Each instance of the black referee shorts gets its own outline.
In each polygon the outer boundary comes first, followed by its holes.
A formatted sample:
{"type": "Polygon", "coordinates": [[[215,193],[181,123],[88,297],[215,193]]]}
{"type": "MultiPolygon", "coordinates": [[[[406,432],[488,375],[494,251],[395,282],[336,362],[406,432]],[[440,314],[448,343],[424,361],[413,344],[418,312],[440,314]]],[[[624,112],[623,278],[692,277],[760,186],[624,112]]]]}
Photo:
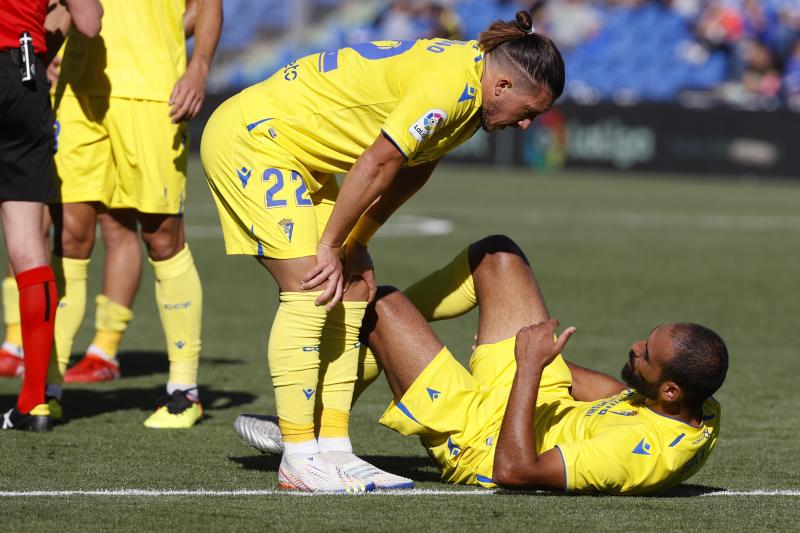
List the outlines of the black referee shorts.
{"type": "Polygon", "coordinates": [[[19,70],[17,50],[0,50],[0,201],[10,200],[46,202],[55,198],[54,136],[54,117],[51,106],[46,68],[41,59],[37,55],[35,82],[22,83],[19,70]]]}

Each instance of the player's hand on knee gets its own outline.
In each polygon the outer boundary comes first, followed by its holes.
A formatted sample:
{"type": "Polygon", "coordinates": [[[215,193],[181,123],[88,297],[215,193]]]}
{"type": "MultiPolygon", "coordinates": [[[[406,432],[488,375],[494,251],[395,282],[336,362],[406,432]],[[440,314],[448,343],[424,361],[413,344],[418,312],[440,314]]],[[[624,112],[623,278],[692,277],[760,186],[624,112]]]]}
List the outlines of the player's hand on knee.
{"type": "Polygon", "coordinates": [[[350,285],[354,278],[359,278],[363,279],[367,286],[369,294],[367,302],[371,302],[376,295],[377,287],[374,272],[374,265],[366,247],[357,242],[348,241],[344,246],[343,259],[343,265],[344,293],[348,290],[350,285]]]}
{"type": "Polygon", "coordinates": [[[555,318],[551,318],[545,322],[524,327],[516,334],[515,355],[518,367],[524,367],[532,369],[541,369],[554,360],[556,356],[560,354],[569,339],[576,330],[575,326],[566,328],[554,342],[555,332],[559,322],[555,318]]]}
{"type": "Polygon", "coordinates": [[[322,292],[315,301],[316,305],[326,305],[326,310],[330,311],[333,307],[341,301],[343,290],[342,263],[340,259],[340,247],[332,247],[320,242],[318,246],[316,258],[317,262],[315,266],[302,280],[300,286],[304,290],[314,290],[324,285],[322,292]]]}

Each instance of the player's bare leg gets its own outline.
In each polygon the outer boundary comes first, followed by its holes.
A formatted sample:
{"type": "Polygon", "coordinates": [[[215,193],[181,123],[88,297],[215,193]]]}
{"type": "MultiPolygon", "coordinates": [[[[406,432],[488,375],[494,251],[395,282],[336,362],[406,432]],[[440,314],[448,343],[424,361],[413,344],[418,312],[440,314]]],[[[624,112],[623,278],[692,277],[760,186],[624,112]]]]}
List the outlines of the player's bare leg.
{"type": "Polygon", "coordinates": [[[374,314],[365,319],[365,327],[369,328],[368,343],[384,370],[386,377],[395,399],[399,400],[444,346],[428,323],[408,298],[400,291],[390,287],[380,287],[374,306],[374,314]]]}
{"type": "Polygon", "coordinates": [[[189,428],[199,421],[202,416],[197,380],[200,350],[200,339],[202,316],[202,289],[190,250],[185,241],[183,221],[180,215],[138,213],[138,219],[156,280],[156,302],[167,342],[167,349],[170,365],[166,396],[157,409],[145,422],[145,426],[152,428],[189,428]]]}
{"type": "Polygon", "coordinates": [[[478,344],[495,343],[515,336],[518,331],[526,326],[546,321],[550,317],[539,286],[525,255],[511,238],[500,235],[493,235],[480,240],[471,245],[469,251],[469,260],[479,307],[478,344]]]}
{"type": "Polygon", "coordinates": [[[97,297],[95,319],[96,330],[95,335],[83,358],[66,372],[64,381],[87,383],[113,380],[120,377],[119,365],[116,359],[117,351],[123,334],[133,316],[131,307],[140,282],[142,263],[142,254],[137,229],[136,211],[129,209],[115,209],[98,216],[106,254],[104,261],[103,284],[102,293],[97,297]]]}

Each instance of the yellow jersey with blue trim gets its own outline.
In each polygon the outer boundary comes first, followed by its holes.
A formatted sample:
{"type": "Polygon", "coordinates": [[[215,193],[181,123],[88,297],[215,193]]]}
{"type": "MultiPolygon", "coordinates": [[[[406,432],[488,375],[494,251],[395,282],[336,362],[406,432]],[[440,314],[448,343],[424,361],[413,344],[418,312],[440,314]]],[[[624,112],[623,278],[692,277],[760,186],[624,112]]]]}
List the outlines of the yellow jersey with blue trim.
{"type": "Polygon", "coordinates": [[[186,5],[184,0],[100,0],[104,10],[101,30],[98,36],[90,39],[74,30],[70,31],[64,50],[62,66],[56,94],[71,94],[92,96],[107,96],[167,102],[175,84],[186,70],[186,52],[183,19],[186,5]]]}
{"type": "Polygon", "coordinates": [[[543,398],[538,402],[535,422],[537,447],[542,451],[557,447],[565,463],[566,491],[581,493],[636,494],[656,492],[670,488],[689,478],[701,468],[715,446],[719,432],[721,411],[719,402],[710,398],[704,402],[702,423],[696,427],[653,411],[645,403],[641,395],[631,389],[596,403],[543,398]]]}
{"type": "Polygon", "coordinates": [[[290,154],[309,171],[323,173],[345,173],[382,132],[406,158],[406,165],[411,166],[437,159],[471,137],[480,126],[481,78],[483,71],[483,55],[475,41],[423,40],[412,41],[381,41],[358,44],[341,49],[313,54],[291,62],[266,80],[244,90],[240,97],[242,115],[251,133],[275,144],[290,154]]]}

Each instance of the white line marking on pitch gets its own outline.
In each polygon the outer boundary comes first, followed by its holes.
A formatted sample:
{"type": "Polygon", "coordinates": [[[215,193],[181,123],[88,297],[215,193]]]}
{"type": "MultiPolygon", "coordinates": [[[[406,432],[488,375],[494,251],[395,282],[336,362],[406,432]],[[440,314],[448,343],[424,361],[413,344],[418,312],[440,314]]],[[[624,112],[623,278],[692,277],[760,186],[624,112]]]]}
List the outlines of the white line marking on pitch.
{"type": "Polygon", "coordinates": [[[633,213],[602,211],[585,211],[575,212],[547,209],[535,209],[525,213],[524,218],[530,225],[555,225],[567,227],[585,225],[594,227],[644,229],[696,229],[726,231],[784,231],[795,232],[800,231],[800,217],[788,215],[741,215],[707,214],[653,213],[633,213]]]}
{"type": "MultiPolygon", "coordinates": [[[[453,223],[448,220],[417,215],[396,215],[385,224],[377,237],[387,237],[446,235],[453,231],[453,223]]],[[[222,232],[219,224],[203,225],[188,224],[184,227],[188,239],[222,239],[222,232]]]]}
{"type": "MultiPolygon", "coordinates": [[[[141,497],[190,496],[230,497],[247,496],[311,496],[311,493],[281,491],[273,489],[209,490],[203,489],[183,490],[112,489],[114,490],[65,490],[43,491],[0,491],[0,497],[46,497],[87,496],[124,497],[128,496],[141,497]]],[[[497,494],[492,490],[458,490],[436,489],[415,489],[411,490],[398,490],[378,491],[367,494],[366,496],[483,496],[497,494]]],[[[754,497],[800,497],[800,490],[786,489],[760,489],[748,491],[717,491],[699,495],[705,497],[739,496],[754,497]]]]}

